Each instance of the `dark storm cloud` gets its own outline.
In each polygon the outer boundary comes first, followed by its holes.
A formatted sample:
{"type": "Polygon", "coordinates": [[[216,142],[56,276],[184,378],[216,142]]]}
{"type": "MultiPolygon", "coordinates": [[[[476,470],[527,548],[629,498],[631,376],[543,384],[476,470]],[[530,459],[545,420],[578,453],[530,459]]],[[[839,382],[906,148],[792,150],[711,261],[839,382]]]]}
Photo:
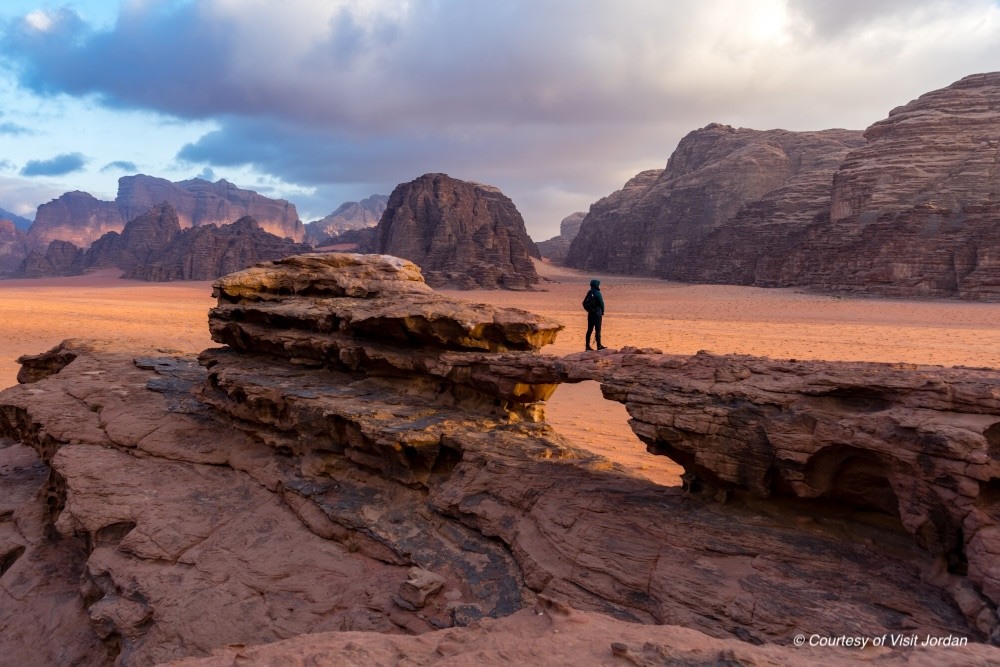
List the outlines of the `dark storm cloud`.
{"type": "Polygon", "coordinates": [[[134,162],[128,161],[114,161],[107,164],[101,168],[101,172],[119,171],[129,173],[138,173],[138,167],[134,162]]]}
{"type": "Polygon", "coordinates": [[[835,126],[861,129],[920,94],[1000,63],[1000,41],[995,5],[987,0],[754,0],[680,0],[676,2],[567,0],[361,2],[200,0],[195,2],[127,2],[114,26],[96,31],[70,10],[46,13],[43,21],[12,22],[0,34],[0,55],[17,71],[22,85],[37,93],[94,96],[105,104],[214,121],[219,129],[184,147],[178,157],[201,168],[250,165],[273,178],[322,189],[345,183],[367,188],[354,197],[382,191],[427,171],[446,171],[457,177],[487,181],[539,202],[553,192],[593,200],[610,192],[642,168],[662,167],[680,136],[714,121],[757,128],[816,129],[835,126]]]}
{"type": "Polygon", "coordinates": [[[81,153],[72,153],[68,154],[62,154],[47,160],[29,160],[19,173],[23,176],[60,176],[82,170],[86,163],[86,159],[81,153]]]}

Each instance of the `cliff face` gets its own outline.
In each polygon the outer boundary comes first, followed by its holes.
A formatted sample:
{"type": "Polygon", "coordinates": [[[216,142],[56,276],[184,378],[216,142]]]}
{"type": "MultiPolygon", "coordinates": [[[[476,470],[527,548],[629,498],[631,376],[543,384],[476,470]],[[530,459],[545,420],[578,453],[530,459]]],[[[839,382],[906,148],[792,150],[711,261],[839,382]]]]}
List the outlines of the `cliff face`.
{"type": "Polygon", "coordinates": [[[264,230],[281,238],[287,237],[297,242],[304,240],[304,228],[298,217],[295,206],[284,200],[264,197],[252,191],[242,189],[224,180],[213,183],[200,179],[194,179],[173,183],[167,180],[143,175],[120,178],[117,201],[124,220],[130,220],[161,202],[169,202],[176,209],[181,228],[196,227],[209,224],[220,225],[230,224],[245,216],[253,217],[264,230]]]}
{"type": "Polygon", "coordinates": [[[578,234],[586,214],[582,212],[575,212],[562,220],[560,224],[560,234],[548,240],[536,243],[538,249],[541,256],[556,264],[564,263],[572,241],[578,234]]]}
{"type": "Polygon", "coordinates": [[[210,225],[182,230],[175,234],[168,243],[149,255],[147,259],[128,268],[124,277],[158,282],[178,280],[209,280],[240,270],[257,263],[308,252],[311,248],[305,244],[297,244],[264,231],[252,217],[245,217],[232,224],[220,226],[210,225]]]}
{"type": "Polygon", "coordinates": [[[565,260],[569,266],[590,270],[668,276],[674,265],[697,260],[688,254],[688,246],[728,223],[743,208],[782,188],[775,208],[792,220],[811,219],[811,213],[822,208],[828,196],[822,189],[817,197],[813,183],[828,180],[849,150],[862,144],[861,133],[842,130],[816,132],[760,131],[714,124],[688,134],[679,144],[663,171],[641,172],[620,191],[593,204],[565,260]]]}
{"type": "Polygon", "coordinates": [[[43,249],[53,240],[68,241],[79,247],[87,247],[95,240],[110,231],[120,232],[126,222],[115,202],[102,201],[85,192],[76,191],[62,194],[59,198],[38,207],[35,219],[28,232],[29,245],[35,249],[43,249]]]}
{"type": "Polygon", "coordinates": [[[370,228],[377,225],[386,209],[389,197],[385,195],[373,195],[358,202],[347,202],[338,207],[334,212],[322,219],[305,225],[306,241],[313,245],[320,245],[324,240],[341,234],[348,231],[370,228]]]}
{"type": "Polygon", "coordinates": [[[626,189],[594,204],[566,261],[573,267],[651,275],[678,280],[768,286],[799,286],[889,296],[955,296],[966,299],[1000,300],[1000,203],[1000,173],[995,168],[1000,138],[1000,73],[973,75],[896,109],[864,132],[864,144],[856,133],[838,130],[813,133],[754,132],[713,125],[688,135],[671,158],[666,171],[653,182],[649,171],[629,183],[626,189]]]}
{"type": "Polygon", "coordinates": [[[280,237],[301,241],[304,237],[304,229],[293,204],[283,200],[264,197],[252,191],[240,189],[224,180],[213,183],[198,179],[173,183],[167,180],[143,175],[121,177],[115,202],[101,201],[84,192],[70,192],[40,207],[28,234],[31,248],[42,249],[53,239],[67,240],[84,249],[107,232],[122,232],[125,224],[166,201],[176,210],[179,224],[183,228],[208,224],[229,224],[244,216],[251,216],[257,219],[262,228],[280,237]]]}
{"type": "Polygon", "coordinates": [[[451,178],[443,174],[426,174],[413,181],[397,186],[391,195],[385,212],[376,230],[377,252],[406,258],[420,266],[428,283],[434,286],[452,285],[463,288],[491,288],[528,289],[539,280],[530,258],[540,256],[525,229],[523,219],[511,200],[496,188],[451,178]]]}
{"type": "Polygon", "coordinates": [[[69,242],[52,241],[44,254],[33,251],[21,265],[20,274],[30,277],[77,274],[92,268],[117,267],[124,271],[124,277],[149,281],[208,280],[245,268],[255,263],[307,252],[311,248],[304,244],[298,244],[263,231],[253,218],[245,217],[232,224],[219,227],[211,224],[195,228],[181,229],[177,213],[171,205],[164,203],[154,207],[127,224],[122,232],[110,232],[97,239],[87,250],[79,249],[69,242]]]}
{"type": "Polygon", "coordinates": [[[1000,172],[995,168],[1000,150],[1000,73],[972,75],[944,89],[930,92],[900,108],[866,130],[867,145],[849,154],[833,179],[829,221],[809,229],[793,259],[799,269],[791,284],[813,285],[825,288],[895,296],[956,296],[967,299],[1000,300],[1000,211],[1000,172]]]}

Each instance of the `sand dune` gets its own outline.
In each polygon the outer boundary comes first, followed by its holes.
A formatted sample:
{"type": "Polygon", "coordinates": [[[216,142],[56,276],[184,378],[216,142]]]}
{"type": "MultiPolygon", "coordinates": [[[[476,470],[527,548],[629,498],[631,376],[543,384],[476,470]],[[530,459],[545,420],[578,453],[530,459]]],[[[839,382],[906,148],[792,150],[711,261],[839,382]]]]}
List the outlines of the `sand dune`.
{"type": "MultiPolygon", "coordinates": [[[[851,298],[810,293],[799,290],[680,284],[632,277],[587,275],[540,262],[539,271],[547,280],[534,292],[484,291],[445,291],[459,298],[530,310],[564,322],[566,329],[546,352],[560,356],[582,350],[587,318],[580,305],[590,277],[600,278],[608,309],[604,324],[604,343],[610,347],[654,347],[670,353],[691,354],[703,349],[718,354],[737,353],[783,358],[879,361],[1000,368],[1000,305],[939,300],[898,300],[851,298]]],[[[83,277],[0,281],[0,388],[16,383],[17,356],[40,352],[67,338],[99,339],[129,349],[157,349],[195,352],[214,345],[207,332],[207,311],[213,304],[210,281],[160,284],[121,280],[116,271],[101,271],[83,277]]],[[[628,427],[624,406],[604,400],[596,383],[559,387],[548,407],[549,421],[570,440],[618,460],[661,483],[675,483],[678,468],[667,461],[649,456],[628,427]]]]}

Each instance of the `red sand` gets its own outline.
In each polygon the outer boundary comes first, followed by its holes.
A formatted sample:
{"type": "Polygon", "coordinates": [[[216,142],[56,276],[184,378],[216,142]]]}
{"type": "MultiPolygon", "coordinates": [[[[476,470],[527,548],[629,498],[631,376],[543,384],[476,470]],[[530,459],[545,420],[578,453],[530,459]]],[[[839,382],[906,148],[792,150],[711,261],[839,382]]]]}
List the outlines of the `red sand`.
{"type": "MultiPolygon", "coordinates": [[[[608,309],[604,322],[604,344],[612,348],[624,346],[653,347],[669,353],[690,354],[702,349],[715,353],[740,353],[782,358],[884,361],[1000,368],[1000,305],[940,300],[901,300],[854,298],[815,294],[799,290],[680,284],[641,278],[594,276],[600,278],[608,309]]],[[[80,277],[0,281],[0,388],[16,383],[17,356],[44,351],[65,338],[99,339],[127,348],[147,348],[195,352],[214,345],[207,332],[207,311],[213,304],[210,282],[154,283],[120,280],[116,271],[104,271],[80,277]]],[[[624,406],[604,400],[595,382],[559,387],[548,407],[549,421],[570,441],[608,456],[661,483],[676,483],[677,467],[660,457],[650,457],[628,427],[624,406]]],[[[444,291],[463,299],[527,309],[556,319],[568,327],[545,353],[563,355],[583,350],[586,316],[580,305],[590,276],[540,263],[540,272],[553,282],[544,282],[536,292],[482,291],[444,291]]]]}

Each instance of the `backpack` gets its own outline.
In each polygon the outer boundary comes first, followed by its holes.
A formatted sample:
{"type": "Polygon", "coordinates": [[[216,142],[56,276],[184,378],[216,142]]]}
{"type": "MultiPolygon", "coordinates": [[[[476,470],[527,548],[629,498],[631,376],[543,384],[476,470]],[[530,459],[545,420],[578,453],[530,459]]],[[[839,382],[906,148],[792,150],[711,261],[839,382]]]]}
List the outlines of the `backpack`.
{"type": "Polygon", "coordinates": [[[582,303],[584,310],[588,312],[592,311],[596,306],[596,299],[594,295],[592,290],[587,292],[587,293],[582,303]]]}

